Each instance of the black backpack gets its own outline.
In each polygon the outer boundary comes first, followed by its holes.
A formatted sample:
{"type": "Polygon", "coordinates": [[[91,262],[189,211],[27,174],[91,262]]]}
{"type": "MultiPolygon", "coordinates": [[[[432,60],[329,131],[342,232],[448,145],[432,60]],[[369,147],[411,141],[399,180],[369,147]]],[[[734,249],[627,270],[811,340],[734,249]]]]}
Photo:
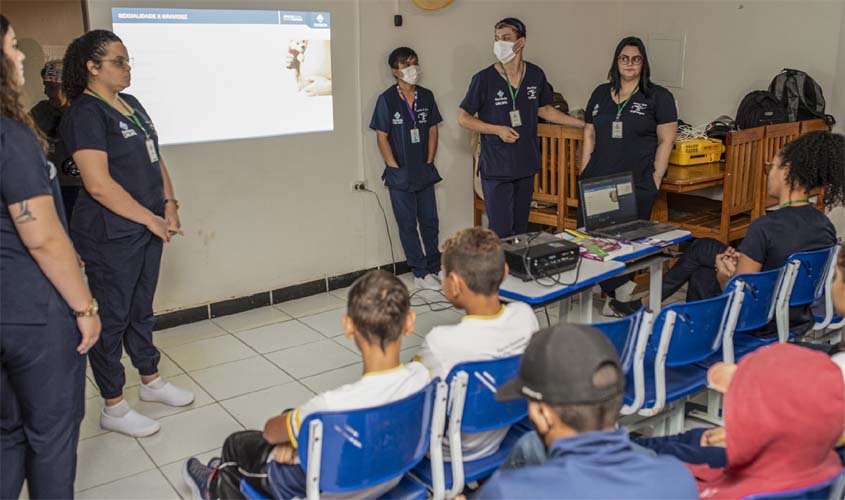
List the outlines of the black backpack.
{"type": "Polygon", "coordinates": [[[772,124],[783,123],[787,121],[787,115],[786,106],[773,95],[770,91],[753,91],[746,95],[741,102],[736,114],[735,124],[738,129],[747,129],[772,124]]]}
{"type": "Polygon", "coordinates": [[[784,103],[787,113],[787,120],[790,122],[820,118],[824,118],[829,126],[835,123],[833,116],[825,114],[825,101],[821,87],[808,75],[803,71],[791,69],[785,69],[773,78],[768,90],[779,100],[784,103]]]}

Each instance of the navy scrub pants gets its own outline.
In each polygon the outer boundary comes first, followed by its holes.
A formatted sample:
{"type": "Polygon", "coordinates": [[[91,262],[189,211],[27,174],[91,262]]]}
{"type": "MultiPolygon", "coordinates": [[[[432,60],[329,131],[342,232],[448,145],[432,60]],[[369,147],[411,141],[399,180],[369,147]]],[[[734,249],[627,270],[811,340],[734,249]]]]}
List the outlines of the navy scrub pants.
{"type": "Polygon", "coordinates": [[[136,234],[111,240],[74,233],[74,242],[86,266],[86,271],[92,293],[99,303],[102,328],[100,339],[88,354],[94,377],[104,399],[112,399],[122,395],[125,382],[124,368],[121,363],[122,347],[126,349],[132,363],[142,376],[156,374],[160,355],[153,343],[153,300],[159,274],[163,242],[149,231],[145,230],[136,234]]]}
{"type": "Polygon", "coordinates": [[[67,305],[55,292],[49,303],[46,325],[22,325],[2,324],[0,338],[2,365],[0,376],[0,437],[0,499],[18,499],[25,478],[30,498],[73,498],[77,459],[76,455],[80,424],[84,415],[85,357],[75,351],[81,338],[67,305]]]}
{"type": "Polygon", "coordinates": [[[482,179],[482,187],[489,224],[489,228],[495,232],[500,238],[526,233],[528,229],[528,222],[531,200],[533,195],[534,181],[534,175],[517,179],[505,180],[482,179]]]}
{"type": "Polygon", "coordinates": [[[436,203],[434,184],[422,190],[414,192],[389,188],[391,203],[398,227],[400,239],[408,264],[415,277],[421,278],[429,274],[437,274],[440,270],[439,233],[439,222],[436,203]],[[422,247],[419,241],[422,236],[422,247]]]}

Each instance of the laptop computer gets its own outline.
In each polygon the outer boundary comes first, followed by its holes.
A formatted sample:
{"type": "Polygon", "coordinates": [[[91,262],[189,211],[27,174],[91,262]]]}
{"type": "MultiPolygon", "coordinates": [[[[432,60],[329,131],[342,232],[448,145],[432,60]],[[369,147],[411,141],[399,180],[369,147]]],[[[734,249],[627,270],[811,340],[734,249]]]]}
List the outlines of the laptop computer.
{"type": "Polygon", "coordinates": [[[586,234],[626,241],[630,241],[652,236],[674,230],[677,226],[639,219],[632,173],[625,173],[579,181],[580,187],[580,201],[583,214],[586,234]]]}

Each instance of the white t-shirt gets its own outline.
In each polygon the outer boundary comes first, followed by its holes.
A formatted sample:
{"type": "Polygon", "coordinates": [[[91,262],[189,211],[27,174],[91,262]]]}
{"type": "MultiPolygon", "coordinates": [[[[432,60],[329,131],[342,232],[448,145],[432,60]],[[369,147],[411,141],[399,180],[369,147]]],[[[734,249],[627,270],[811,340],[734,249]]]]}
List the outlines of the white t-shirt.
{"type": "MultiPolygon", "coordinates": [[[[531,307],[522,302],[513,302],[504,307],[495,315],[485,316],[467,315],[456,325],[434,327],[422,343],[417,359],[426,366],[434,377],[439,377],[444,380],[455,365],[466,362],[496,359],[521,354],[524,350],[533,334],[539,330],[539,324],[531,307]]],[[[495,453],[509,429],[505,428],[479,433],[462,433],[462,458],[467,461],[476,460],[495,453]]],[[[448,442],[444,442],[444,459],[449,461],[448,442]]]]}
{"type": "MultiPolygon", "coordinates": [[[[301,406],[290,412],[287,424],[288,433],[292,444],[298,446],[298,437],[301,425],[310,414],[321,412],[351,410],[378,406],[402,399],[424,388],[432,380],[429,372],[421,363],[412,362],[389,370],[366,373],[357,381],[317,395],[301,406]]],[[[354,499],[377,498],[391,489],[400,481],[402,477],[362,490],[341,494],[321,494],[321,498],[344,499],[354,499]]],[[[307,442],[301,444],[307,447],[307,442]]]]}

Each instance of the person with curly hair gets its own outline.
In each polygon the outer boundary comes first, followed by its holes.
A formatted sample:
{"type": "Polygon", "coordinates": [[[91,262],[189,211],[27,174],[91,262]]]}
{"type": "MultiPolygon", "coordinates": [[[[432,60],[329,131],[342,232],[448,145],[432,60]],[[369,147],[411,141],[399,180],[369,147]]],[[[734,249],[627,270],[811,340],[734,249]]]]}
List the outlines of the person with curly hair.
{"type": "MultiPolygon", "coordinates": [[[[711,238],[696,239],[687,251],[663,278],[663,299],[670,297],[687,283],[687,301],[701,300],[719,295],[731,277],[737,274],[752,273],[774,269],[784,265],[789,255],[798,252],[815,250],[830,247],[836,243],[836,230],[828,217],[811,204],[809,192],[817,188],[824,188],[824,205],[829,208],[845,204],[845,136],[825,131],[815,131],[803,135],[785,145],[767,166],[768,172],[768,195],[780,199],[778,209],[753,221],[740,245],[735,249],[711,238]]],[[[802,306],[790,308],[790,331],[800,336],[812,327],[813,317],[809,308],[802,306]]],[[[634,313],[643,304],[639,300],[624,302],[613,300],[610,305],[620,316],[634,313]]],[[[774,321],[755,333],[762,338],[778,335],[774,321]]]]}
{"type": "Polygon", "coordinates": [[[0,329],[0,427],[0,498],[18,498],[26,479],[30,498],[73,498],[79,428],[84,415],[85,355],[97,341],[101,328],[97,304],[84,281],[67,229],[56,168],[46,157],[46,140],[21,105],[20,96],[24,84],[23,53],[18,49],[15,32],[6,16],[0,16],[0,185],[0,329]]]}
{"type": "Polygon", "coordinates": [[[124,347],[141,379],[140,400],[185,407],[193,402],[195,394],[162,379],[158,371],[160,354],[153,342],[153,299],[159,275],[163,244],[182,232],[173,187],[159,149],[157,132],[149,115],[136,98],[123,92],[131,83],[131,58],[119,37],[110,31],[94,30],[74,40],[69,46],[64,57],[62,83],[66,97],[72,102],[60,125],[60,133],[80,172],[83,182],[71,223],[71,235],[86,265],[92,292],[104,306],[102,338],[91,351],[90,362],[95,380],[105,404],[100,416],[101,428],[137,437],[151,435],[160,429],[159,423],[131,409],[124,398],[125,373],[121,360],[124,347]]]}

